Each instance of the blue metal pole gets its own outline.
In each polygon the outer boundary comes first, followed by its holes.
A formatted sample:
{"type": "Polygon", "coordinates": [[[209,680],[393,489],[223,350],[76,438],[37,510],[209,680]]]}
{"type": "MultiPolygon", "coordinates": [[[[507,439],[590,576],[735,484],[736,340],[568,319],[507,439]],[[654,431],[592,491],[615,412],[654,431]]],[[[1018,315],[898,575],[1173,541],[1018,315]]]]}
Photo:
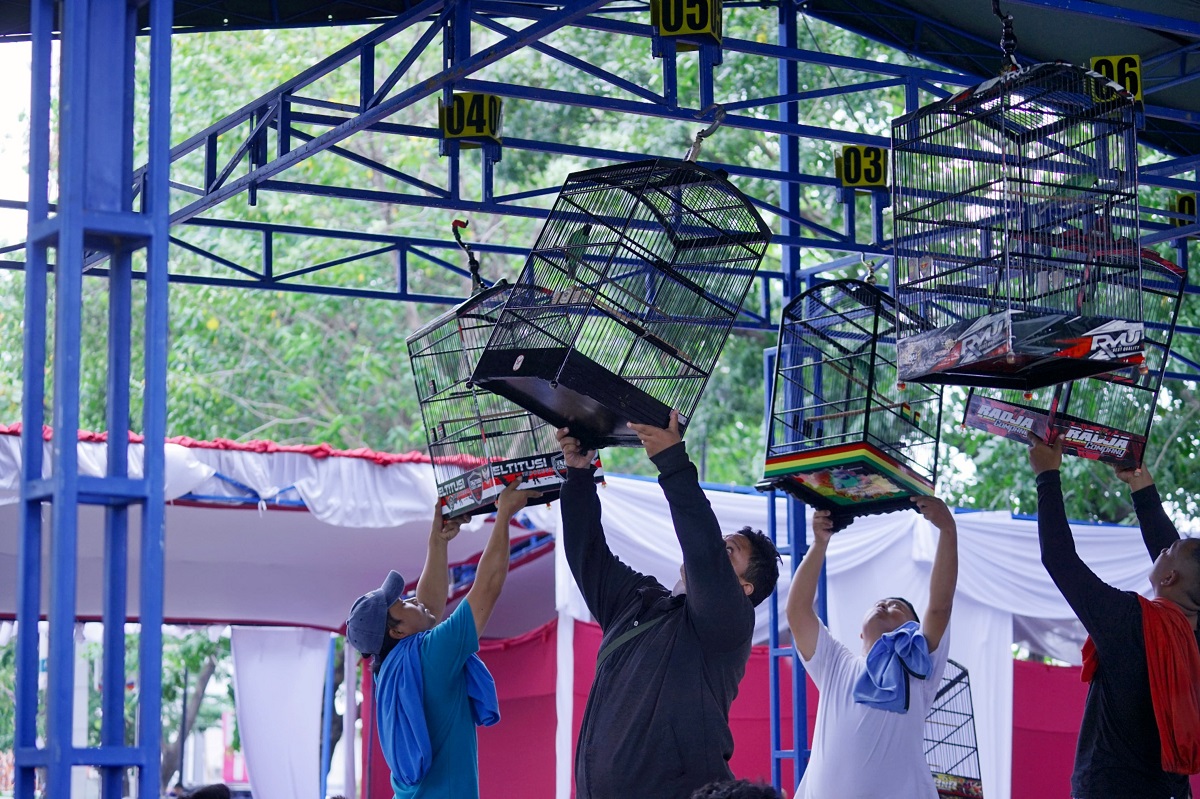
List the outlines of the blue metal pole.
{"type": "Polygon", "coordinates": [[[34,228],[43,224],[48,216],[49,155],[50,151],[51,63],[54,5],[50,0],[35,0],[30,5],[32,42],[28,237],[26,244],[22,420],[22,505],[17,582],[17,622],[14,737],[15,759],[15,796],[19,799],[34,799],[36,787],[36,768],[42,757],[37,745],[40,601],[42,564],[42,480],[44,448],[41,432],[45,421],[45,378],[47,323],[47,245],[33,235],[34,228]]]}
{"type": "MultiPolygon", "coordinates": [[[[332,755],[331,734],[334,709],[336,638],[330,636],[327,660],[327,669],[324,693],[324,705],[321,746],[319,799],[325,799],[327,794],[328,778],[332,755]]],[[[352,702],[352,697],[347,699],[352,702]]]]}
{"type": "Polygon", "coordinates": [[[146,212],[152,229],[146,256],[146,293],[144,359],[144,467],[146,498],[142,518],[140,568],[140,614],[138,751],[142,759],[137,796],[151,798],[161,790],[161,705],[164,566],[164,445],[167,407],[169,192],[171,41],[173,6],[171,0],[150,0],[150,81],[146,212]]]}

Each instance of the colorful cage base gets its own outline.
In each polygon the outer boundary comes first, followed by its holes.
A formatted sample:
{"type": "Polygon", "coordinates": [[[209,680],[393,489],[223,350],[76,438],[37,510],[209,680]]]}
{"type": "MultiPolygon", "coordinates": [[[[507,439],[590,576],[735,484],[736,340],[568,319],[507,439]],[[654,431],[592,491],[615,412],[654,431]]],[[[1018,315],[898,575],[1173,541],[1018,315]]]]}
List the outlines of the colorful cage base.
{"type": "Polygon", "coordinates": [[[933,484],[868,442],[816,449],[767,459],[763,478],[755,487],[761,490],[779,489],[818,509],[832,511],[835,529],[843,527],[855,517],[912,508],[912,497],[933,495],[933,484]]]}
{"type": "Polygon", "coordinates": [[[1063,453],[1128,467],[1139,465],[1145,453],[1146,437],[1137,434],[1115,429],[1062,414],[1056,414],[1019,404],[972,394],[968,401],[963,423],[968,426],[1012,440],[1027,443],[1030,431],[1045,441],[1062,440],[1063,453]]]}
{"type": "Polygon", "coordinates": [[[1141,364],[1143,360],[1143,323],[1099,317],[1082,317],[1063,314],[1040,315],[1011,311],[997,313],[914,335],[898,342],[899,378],[904,381],[1001,388],[1032,389],[1141,364]]]}
{"type": "MultiPolygon", "coordinates": [[[[556,500],[567,475],[567,468],[561,451],[478,465],[438,484],[438,494],[441,499],[444,519],[469,514],[487,514],[496,511],[496,498],[513,479],[521,479],[519,489],[537,490],[541,495],[536,502],[547,503],[556,500]]],[[[596,482],[602,482],[604,477],[598,457],[594,461],[596,482]]]]}

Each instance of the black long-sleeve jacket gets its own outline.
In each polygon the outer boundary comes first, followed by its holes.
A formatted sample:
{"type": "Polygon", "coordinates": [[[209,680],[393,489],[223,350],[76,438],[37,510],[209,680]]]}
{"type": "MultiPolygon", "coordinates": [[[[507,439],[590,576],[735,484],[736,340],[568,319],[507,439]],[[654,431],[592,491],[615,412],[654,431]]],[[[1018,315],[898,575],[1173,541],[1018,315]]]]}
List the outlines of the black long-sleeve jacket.
{"type": "Polygon", "coordinates": [[[593,616],[604,630],[602,647],[636,626],[663,615],[663,621],[615,649],[596,673],[582,721],[575,759],[576,796],[580,799],[686,799],[695,789],[711,781],[732,778],[728,763],[734,749],[728,714],[749,657],[755,613],[732,568],[717,520],[681,441],[653,457],[683,553],[687,592],[675,597],[655,579],[635,571],[612,554],[604,538],[600,504],[590,470],[571,469],[560,495],[565,550],[569,565],[593,616]]]}
{"type": "MultiPolygon", "coordinates": [[[[1059,473],[1056,469],[1038,475],[1038,525],[1042,559],[1047,571],[1090,635],[1096,647],[1099,663],[1088,691],[1072,776],[1072,796],[1078,799],[1183,799],[1190,795],[1186,776],[1165,773],[1161,767],[1160,739],[1151,700],[1141,609],[1137,595],[1108,586],[1077,555],[1063,503],[1059,473]]],[[[1180,537],[1163,509],[1157,489],[1152,485],[1135,492],[1132,496],[1145,545],[1152,558],[1180,537]]]]}

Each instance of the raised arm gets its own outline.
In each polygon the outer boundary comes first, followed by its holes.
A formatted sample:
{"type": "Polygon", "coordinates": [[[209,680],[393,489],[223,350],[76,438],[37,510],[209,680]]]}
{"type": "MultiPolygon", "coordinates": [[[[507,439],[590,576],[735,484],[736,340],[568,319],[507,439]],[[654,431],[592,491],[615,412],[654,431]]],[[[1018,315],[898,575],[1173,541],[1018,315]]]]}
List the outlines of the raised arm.
{"type": "Polygon", "coordinates": [[[689,460],[680,435],[677,411],[672,411],[667,428],[630,424],[642,442],[647,454],[660,470],[659,482],[670,509],[674,529],[683,554],[686,597],[690,621],[703,643],[716,651],[729,651],[746,644],[753,635],[754,611],[744,586],[734,569],[719,523],[700,485],[696,468],[689,460]]]}
{"type": "Polygon", "coordinates": [[[939,531],[939,540],[931,573],[929,602],[921,627],[931,652],[937,650],[951,617],[958,572],[957,528],[953,514],[943,501],[935,497],[914,497],[913,501],[921,515],[939,531]]]}
{"type": "Polygon", "coordinates": [[[1144,543],[1151,558],[1156,558],[1162,550],[1168,547],[1181,537],[1163,508],[1161,498],[1155,485],[1153,478],[1144,466],[1134,469],[1124,469],[1114,466],[1114,471],[1119,479],[1130,487],[1132,499],[1144,543]]]}
{"type": "Polygon", "coordinates": [[[1084,626],[1093,636],[1102,635],[1107,628],[1103,623],[1106,618],[1111,619],[1127,599],[1121,591],[1104,583],[1078,556],[1066,514],[1062,493],[1060,470],[1062,453],[1060,441],[1050,446],[1031,433],[1030,462],[1036,477],[1038,492],[1038,531],[1042,562],[1053,581],[1084,626]]]}
{"type": "Polygon", "coordinates": [[[497,509],[494,527],[478,563],[474,582],[466,597],[474,617],[477,637],[481,637],[499,596],[507,576],[510,559],[510,522],[514,514],[526,505],[527,501],[540,496],[539,492],[528,490],[518,490],[521,479],[515,479],[506,486],[497,499],[497,509]]]}
{"type": "Polygon", "coordinates": [[[448,556],[448,544],[459,532],[462,524],[469,520],[469,516],[447,520],[443,519],[440,499],[435,506],[435,513],[427,549],[426,561],[416,587],[416,597],[436,619],[441,620],[447,602],[449,585],[448,556]]]}
{"type": "Polygon", "coordinates": [[[829,541],[833,530],[833,525],[830,510],[814,511],[812,520],[813,540],[793,578],[789,592],[786,614],[796,647],[805,661],[811,661],[815,654],[821,623],[814,606],[821,570],[825,560],[829,541]]]}
{"type": "Polygon", "coordinates": [[[636,590],[640,585],[653,581],[621,562],[608,547],[602,526],[601,507],[594,480],[593,460],[596,452],[583,450],[578,439],[572,437],[564,427],[556,434],[568,468],[568,475],[560,491],[559,505],[562,518],[563,546],[568,565],[591,613],[605,631],[619,611],[636,598],[636,590]]]}

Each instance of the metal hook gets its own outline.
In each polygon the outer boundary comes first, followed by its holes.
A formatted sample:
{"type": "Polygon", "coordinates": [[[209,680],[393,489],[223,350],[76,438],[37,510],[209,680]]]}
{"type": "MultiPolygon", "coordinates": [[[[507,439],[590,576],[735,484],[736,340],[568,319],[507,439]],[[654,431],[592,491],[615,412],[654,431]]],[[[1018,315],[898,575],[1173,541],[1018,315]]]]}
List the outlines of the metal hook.
{"type": "Polygon", "coordinates": [[[878,282],[875,274],[877,263],[875,260],[867,261],[865,253],[860,253],[860,261],[866,268],[868,273],[865,282],[871,285],[874,285],[878,282]]]}
{"type": "Polygon", "coordinates": [[[452,230],[454,238],[460,247],[468,256],[469,267],[472,284],[472,293],[479,292],[483,287],[482,279],[480,273],[480,265],[471,246],[464,242],[460,234],[460,228],[465,228],[469,226],[469,221],[455,219],[452,223],[452,230]]]}
{"type": "Polygon", "coordinates": [[[697,115],[702,118],[715,110],[714,121],[705,129],[697,133],[693,142],[684,160],[688,162],[695,162],[699,155],[703,140],[713,134],[723,123],[725,116],[725,111],[722,105],[714,104],[697,115]]]}

